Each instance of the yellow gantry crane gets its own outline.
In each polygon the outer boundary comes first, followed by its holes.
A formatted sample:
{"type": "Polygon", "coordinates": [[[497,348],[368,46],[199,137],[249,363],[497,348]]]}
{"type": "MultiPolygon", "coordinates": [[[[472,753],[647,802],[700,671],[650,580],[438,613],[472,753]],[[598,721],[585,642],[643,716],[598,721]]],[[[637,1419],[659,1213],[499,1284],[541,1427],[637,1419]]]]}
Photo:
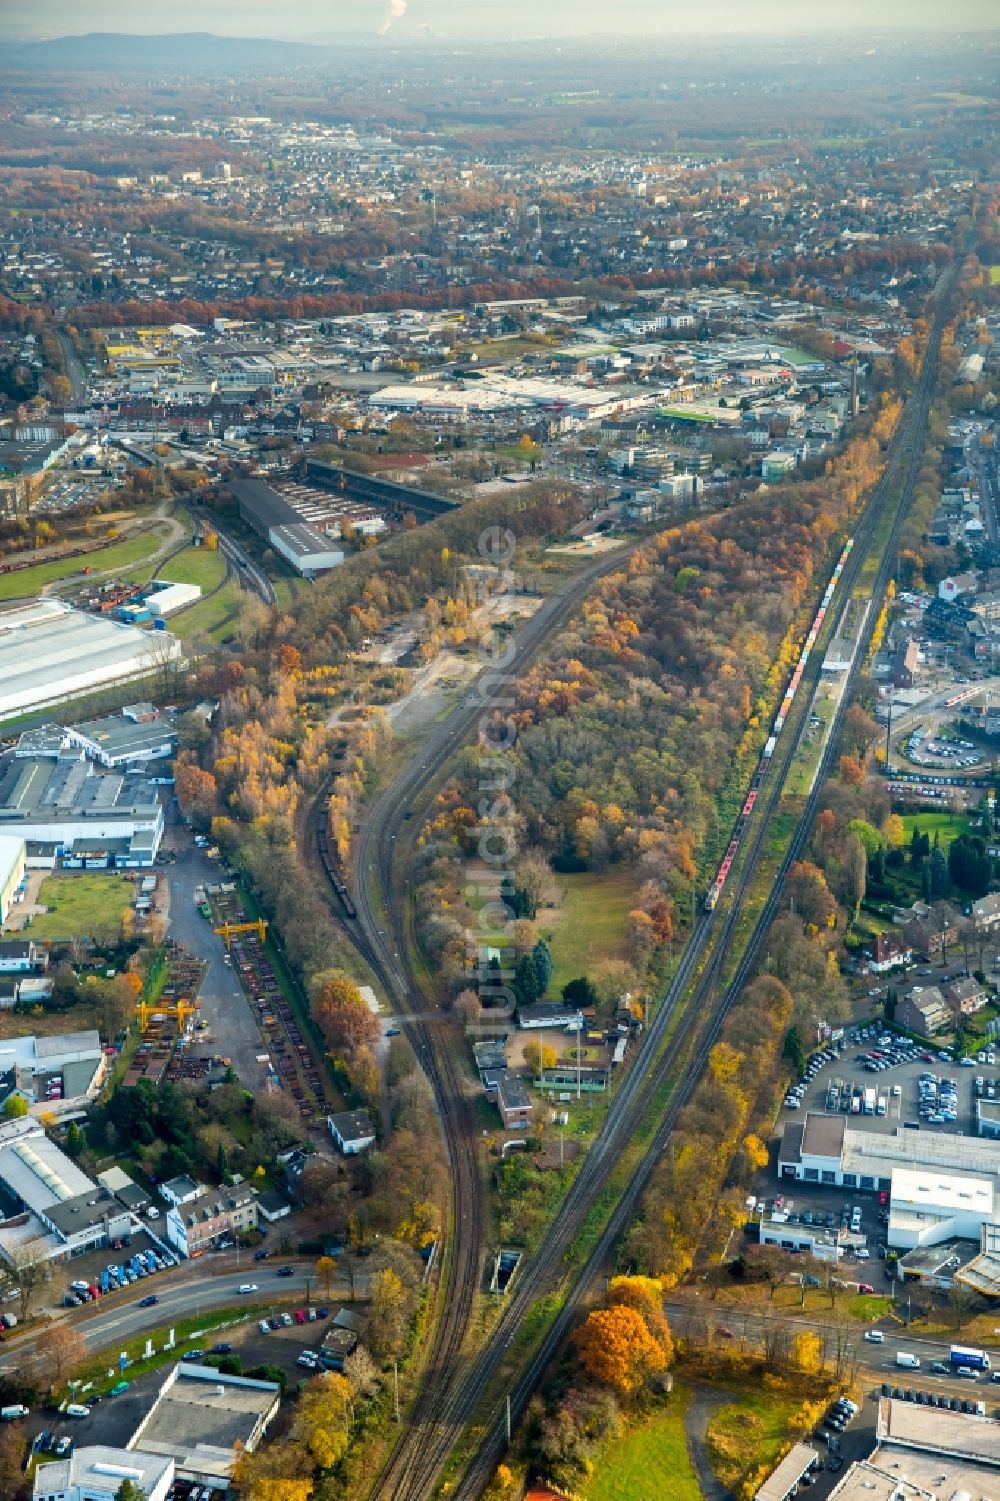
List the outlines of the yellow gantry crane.
{"type": "Polygon", "coordinates": [[[176,1019],[178,1034],[182,1033],[188,1020],[195,1016],[199,1008],[198,1004],[181,998],[176,1004],[154,1004],[140,1001],[137,1005],[136,1010],[141,1032],[145,1033],[151,1019],[170,1018],[176,1019]]]}
{"type": "Polygon", "coordinates": [[[267,923],[263,918],[251,921],[235,924],[227,922],[214,930],[216,934],[223,937],[228,948],[233,936],[245,932],[256,932],[261,943],[265,942],[267,931],[267,923]]]}

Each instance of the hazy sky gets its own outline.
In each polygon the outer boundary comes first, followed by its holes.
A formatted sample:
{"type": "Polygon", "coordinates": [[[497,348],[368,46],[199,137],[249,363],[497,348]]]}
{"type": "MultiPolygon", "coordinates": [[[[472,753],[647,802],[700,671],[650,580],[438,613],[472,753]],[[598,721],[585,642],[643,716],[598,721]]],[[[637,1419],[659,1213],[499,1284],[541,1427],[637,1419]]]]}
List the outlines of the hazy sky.
{"type": "Polygon", "coordinates": [[[796,32],[855,27],[900,26],[954,30],[1000,28],[1000,2],[993,0],[861,0],[833,0],[821,5],[805,0],[407,0],[226,0],[79,0],[0,0],[0,32],[27,36],[71,34],[102,30],[138,32],[208,31],[232,35],[299,37],[328,37],[348,31],[386,34],[399,40],[429,31],[441,39],[489,35],[567,35],[614,31],[636,34],[682,32],[703,34],[715,31],[796,32]]]}

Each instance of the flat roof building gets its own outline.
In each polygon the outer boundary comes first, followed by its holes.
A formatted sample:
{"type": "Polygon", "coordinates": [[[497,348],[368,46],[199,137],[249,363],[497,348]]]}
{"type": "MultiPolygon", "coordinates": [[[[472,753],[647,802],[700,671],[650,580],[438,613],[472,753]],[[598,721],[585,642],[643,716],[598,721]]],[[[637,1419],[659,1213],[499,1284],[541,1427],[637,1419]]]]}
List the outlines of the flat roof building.
{"type": "Polygon", "coordinates": [[[341,1112],[328,1116],[327,1121],[331,1134],[342,1153],[346,1155],[356,1155],[368,1149],[376,1143],[376,1132],[370,1116],[365,1109],[341,1112]]]}
{"type": "Polygon", "coordinates": [[[994,1186],[989,1179],[920,1169],[897,1167],[891,1173],[890,1215],[887,1233],[887,1245],[899,1250],[910,1250],[954,1239],[978,1241],[982,1224],[994,1217],[994,1186]]]}
{"type": "Polygon", "coordinates": [[[844,1117],[808,1112],[804,1121],[786,1124],[778,1153],[778,1175],[781,1180],[810,1182],[867,1190],[891,1190],[893,1169],[910,1167],[977,1177],[994,1178],[1000,1173],[1000,1142],[952,1133],[923,1131],[903,1125],[882,1133],[851,1127],[844,1117]]]}
{"type": "Polygon", "coordinates": [[[67,1458],[39,1465],[34,1476],[32,1501],[113,1501],[124,1481],[129,1479],[144,1492],[148,1501],[165,1501],[171,1491],[175,1476],[175,1466],[172,1458],[140,1452],[95,1445],[78,1448],[67,1458]]]}
{"type": "Polygon", "coordinates": [[[23,880],[26,868],[26,847],[24,839],[17,835],[9,835],[0,834],[0,923],[5,922],[14,904],[14,898],[23,880]]]}
{"type": "Polygon", "coordinates": [[[166,660],[179,660],[181,653],[180,643],[166,632],[150,633],[110,619],[76,610],[56,599],[42,598],[31,603],[0,611],[0,720],[49,706],[108,685],[118,685],[154,672],[166,660]]]}
{"type": "Polygon", "coordinates": [[[187,1362],[176,1364],[164,1382],[152,1406],[130,1440],[127,1449],[174,1460],[177,1476],[203,1486],[227,1488],[240,1451],[254,1451],[279,1409],[281,1390],[277,1383],[221,1374],[216,1368],[187,1362]]]}
{"type": "Polygon", "coordinates": [[[10,753],[0,758],[0,833],[20,837],[28,842],[53,848],[58,855],[70,855],[76,845],[76,863],[92,866],[141,867],[153,864],[162,837],[165,817],[155,787],[137,773],[98,770],[76,746],[54,756],[30,757],[10,753]]]}
{"type": "Polygon", "coordinates": [[[798,1486],[804,1475],[815,1472],[819,1467],[819,1455],[816,1449],[805,1443],[796,1443],[756,1492],[754,1501],[787,1501],[797,1493],[798,1486]]]}

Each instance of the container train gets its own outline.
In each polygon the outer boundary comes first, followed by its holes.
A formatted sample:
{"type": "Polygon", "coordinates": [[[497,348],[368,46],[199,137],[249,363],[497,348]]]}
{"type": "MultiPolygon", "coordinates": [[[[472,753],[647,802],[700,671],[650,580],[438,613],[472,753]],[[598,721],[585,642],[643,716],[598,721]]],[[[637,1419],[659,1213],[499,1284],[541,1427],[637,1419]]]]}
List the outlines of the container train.
{"type": "Polygon", "coordinates": [[[751,782],[745,802],[734,826],[728,847],[704,902],[705,910],[711,912],[716,907],[741,844],[742,839],[767,774],[780,735],[783,730],[811,654],[854,545],[854,538],[848,538],[825,590],[818,609],[804,643],[802,651],[782,700],[751,782]]]}

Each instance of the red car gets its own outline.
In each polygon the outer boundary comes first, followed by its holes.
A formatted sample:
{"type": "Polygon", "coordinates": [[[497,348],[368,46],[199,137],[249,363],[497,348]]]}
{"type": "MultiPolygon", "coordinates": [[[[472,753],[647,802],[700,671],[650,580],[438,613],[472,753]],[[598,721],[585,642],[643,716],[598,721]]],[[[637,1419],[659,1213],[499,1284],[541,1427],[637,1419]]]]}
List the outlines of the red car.
{"type": "Polygon", "coordinates": [[[865,1283],[858,1283],[858,1292],[862,1295],[872,1295],[876,1292],[872,1285],[865,1283]]]}

